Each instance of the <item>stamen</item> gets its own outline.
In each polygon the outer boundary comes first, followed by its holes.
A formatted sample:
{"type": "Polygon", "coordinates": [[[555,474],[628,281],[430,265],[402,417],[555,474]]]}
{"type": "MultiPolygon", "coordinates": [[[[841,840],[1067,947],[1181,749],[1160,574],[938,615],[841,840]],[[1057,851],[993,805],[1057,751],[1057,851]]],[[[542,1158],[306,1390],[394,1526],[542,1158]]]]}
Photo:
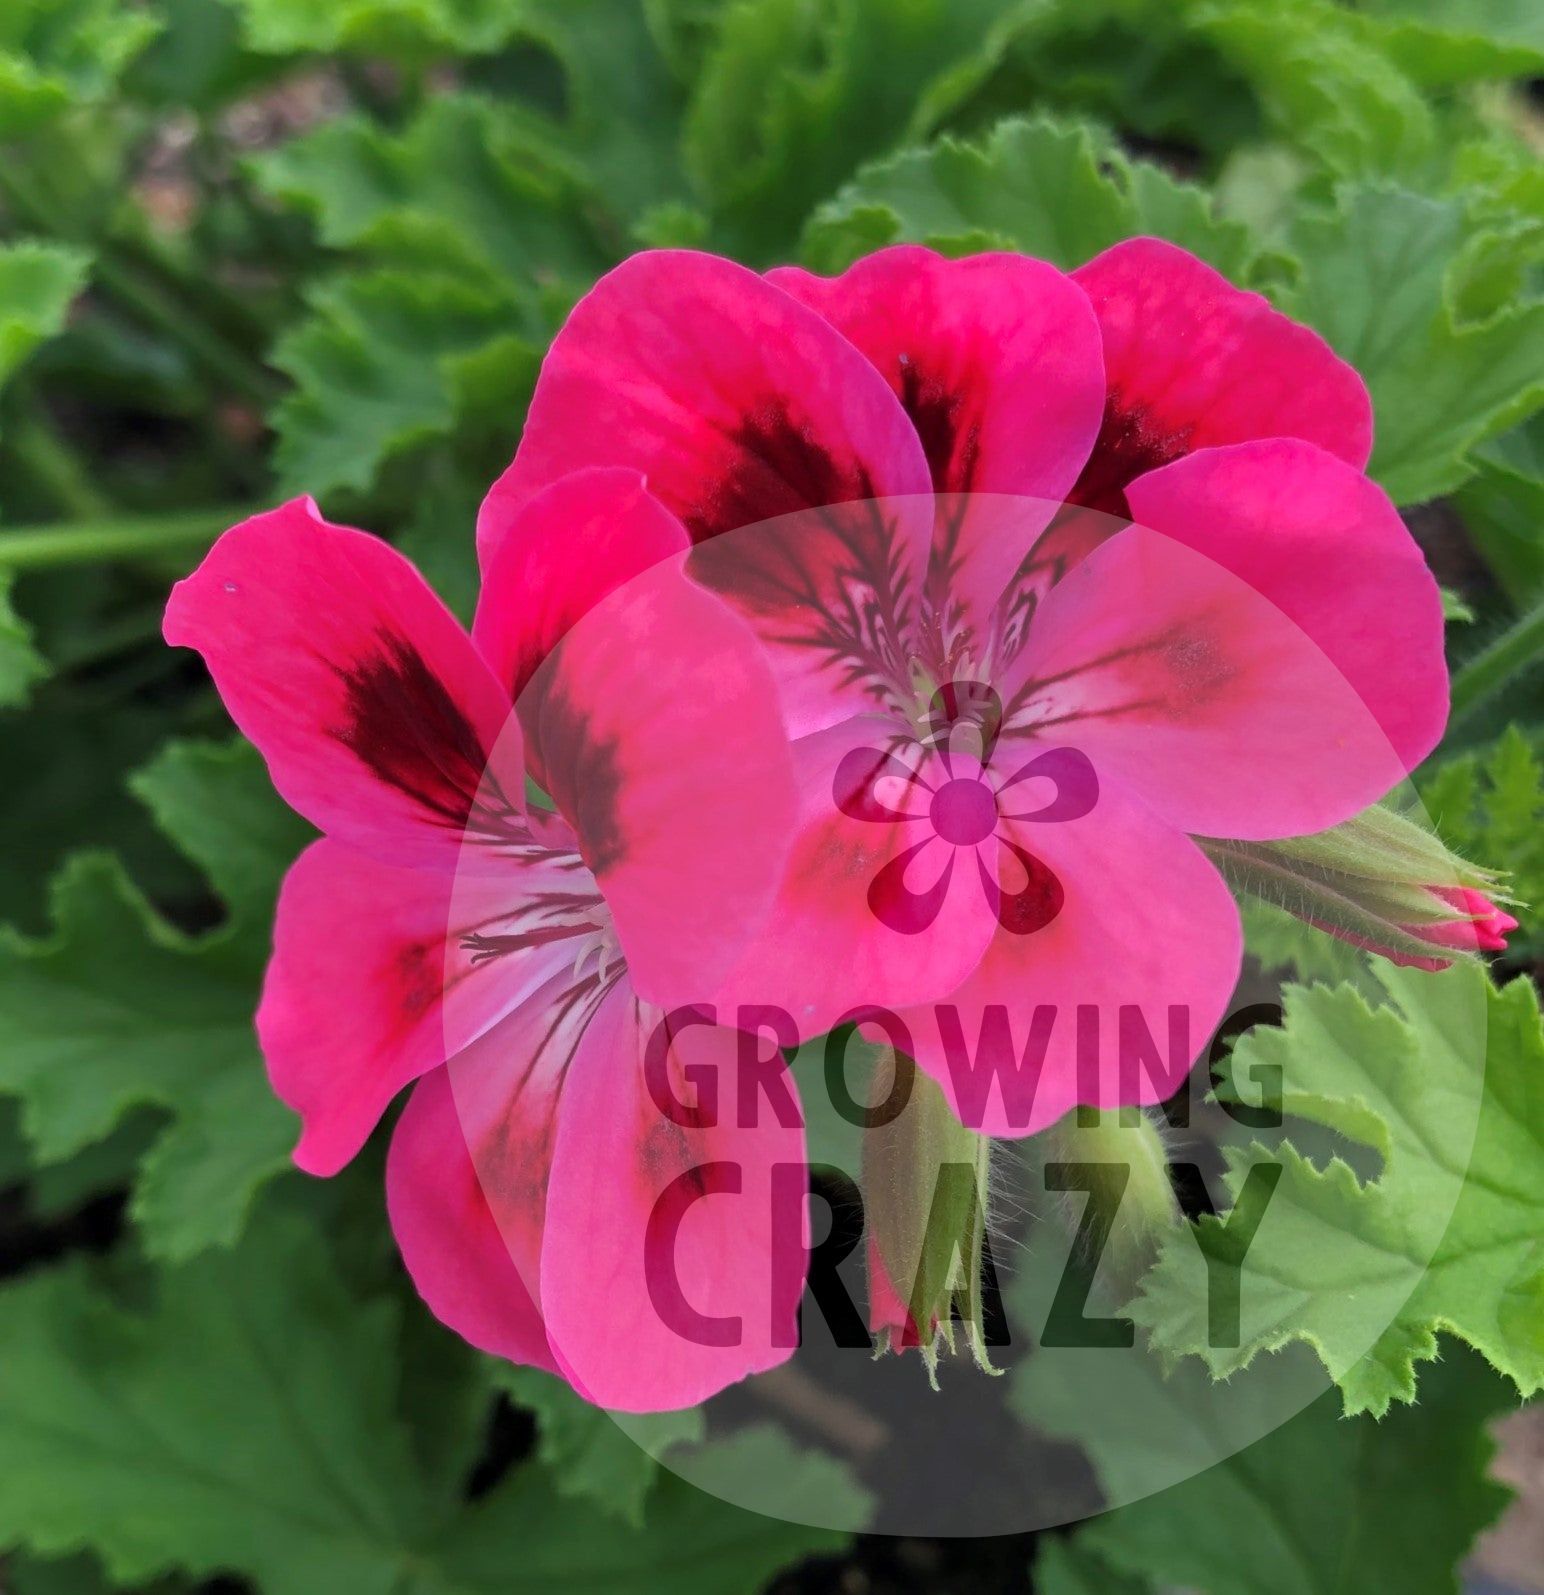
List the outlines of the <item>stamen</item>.
{"type": "Polygon", "coordinates": [[[600,929],[582,939],[578,947],[572,973],[574,979],[579,979],[587,960],[593,955],[596,959],[597,980],[604,981],[614,959],[619,956],[619,948],[612,929],[600,929]]]}

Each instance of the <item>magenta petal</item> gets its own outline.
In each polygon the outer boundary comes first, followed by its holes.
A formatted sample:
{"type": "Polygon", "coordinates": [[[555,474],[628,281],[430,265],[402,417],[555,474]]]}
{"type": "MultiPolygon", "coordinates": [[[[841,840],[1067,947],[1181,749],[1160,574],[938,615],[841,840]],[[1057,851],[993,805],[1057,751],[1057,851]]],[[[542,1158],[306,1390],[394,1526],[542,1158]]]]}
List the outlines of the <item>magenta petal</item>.
{"type": "Polygon", "coordinates": [[[818,312],[870,359],[891,386],[919,434],[941,502],[935,530],[935,585],[984,617],[1022,556],[1076,482],[1098,432],[1106,394],[1099,328],[1084,295],[1069,277],[1047,263],[1014,254],[985,254],[952,261],[917,245],[880,250],[830,280],[791,267],[774,270],[768,278],[818,312]],[[963,500],[965,495],[1014,495],[1012,506],[963,500]]]}
{"type": "Polygon", "coordinates": [[[1380,727],[1404,771],[1415,767],[1436,746],[1447,720],[1448,688],[1440,591],[1420,550],[1385,493],[1365,477],[1309,444],[1277,440],[1210,451],[1150,474],[1130,486],[1131,502],[1142,523],[1214,561],[1262,595],[1329,660],[1380,727]]]}
{"type": "Polygon", "coordinates": [[[1123,513],[1122,489],[1143,472],[1198,449],[1272,437],[1299,438],[1316,444],[1360,469],[1371,455],[1372,411],[1363,380],[1316,333],[1274,310],[1262,296],[1240,290],[1213,269],[1175,245],[1141,237],[1117,244],[1072,274],[1093,305],[1102,331],[1109,395],[1104,427],[1072,501],[1117,515],[1123,513]]]}
{"type": "Polygon", "coordinates": [[[407,560],[378,538],[325,522],[307,498],[244,521],[221,536],[197,570],[173,589],[164,622],[166,641],[201,652],[233,720],[263,753],[281,796],[323,830],[396,864],[454,863],[467,830],[503,837],[522,830],[523,784],[518,729],[510,721],[509,700],[454,619],[407,560]]]}
{"type": "Polygon", "coordinates": [[[575,957],[575,948],[600,919],[593,886],[572,855],[549,855],[491,876],[396,868],[325,838],[304,851],[285,878],[277,909],[273,949],[256,1022],[274,1090],[304,1121],[295,1161],[310,1173],[331,1174],[352,1159],[397,1091],[465,1047],[575,957]]]}
{"type": "MultiPolygon", "coordinates": [[[[974,973],[941,1004],[904,1011],[919,1063],[942,1084],[963,1124],[991,1135],[1022,1136],[1051,1125],[1080,1101],[1104,1106],[1161,1100],[1177,1089],[1226,1011],[1240,968],[1242,944],[1237,907],[1221,877],[1192,841],[1161,821],[1115,783],[1103,781],[1097,804],[1080,818],[1060,824],[1006,826],[1007,836],[1053,871],[1064,895],[1057,911],[1046,925],[1026,935],[999,930],[974,973]]],[[[1009,854],[999,865],[1005,892],[1019,887],[1023,875],[1009,854]]]]}
{"type": "Polygon", "coordinates": [[[672,1005],[703,1000],[769,906],[788,845],[794,809],[791,762],[772,675],[748,627],[671,563],[656,565],[619,589],[575,625],[536,674],[519,705],[535,761],[560,812],[568,818],[607,902],[635,986],[648,999],[672,1005]]]}
{"type": "Polygon", "coordinates": [[[430,1309],[473,1343],[520,1362],[530,1362],[568,1375],[536,1318],[541,1308],[541,1259],[547,1231],[547,1206],[561,1098],[574,1060],[589,1025],[622,979],[614,967],[605,975],[593,966],[562,971],[530,994],[505,1019],[456,1056],[430,1081],[444,1079],[477,1198],[472,1198],[459,1157],[443,1173],[468,1210],[476,1233],[461,1243],[444,1238],[449,1257],[409,1249],[410,1236],[397,1229],[405,1260],[430,1309]],[[459,1277],[455,1266],[473,1240],[490,1273],[484,1282],[459,1277]],[[496,1265],[488,1254],[496,1248],[502,1255],[496,1265]]]}
{"type": "Polygon", "coordinates": [[[756,1086],[755,1071],[736,1068],[736,1033],[706,1025],[679,1028],[655,1078],[667,1115],[645,1082],[646,1050],[659,1012],[640,1007],[624,984],[607,999],[583,1037],[564,1084],[547,1206],[539,1292],[552,1344],[568,1377],[595,1402],[614,1410],[643,1411],[692,1406],[747,1375],[785,1362],[796,1344],[796,1310],[803,1286],[807,1239],[804,1137],[792,1077],[780,1072],[776,1102],[756,1086]]]}
{"type": "Polygon", "coordinates": [[[527,1281],[536,1282],[539,1248],[517,1262],[490,1209],[472,1157],[447,1072],[441,1068],[419,1081],[393,1133],[386,1169],[387,1214],[403,1260],[421,1298],[432,1313],[479,1350],[514,1362],[560,1372],[527,1281]]]}
{"type": "Polygon", "coordinates": [[[934,489],[941,494],[974,492],[1031,496],[1059,503],[1076,479],[1097,431],[1105,398],[1099,329],[1083,294],[1066,275],[1047,263],[1016,254],[984,254],[951,261],[921,246],[901,245],[865,257],[836,278],[822,278],[794,267],[773,270],[768,279],[819,313],[879,369],[915,426],[927,456],[934,489]]]}
{"type": "Polygon", "coordinates": [[[647,494],[642,474],[629,469],[585,470],[561,480],[518,507],[492,543],[472,636],[501,683],[517,698],[543,659],[584,614],[652,565],[684,550],[689,542],[679,522],[647,494]]]}
{"type": "Polygon", "coordinates": [[[1435,744],[1446,712],[1440,595],[1417,549],[1383,494],[1356,471],[1309,444],[1278,440],[1204,451],[1133,483],[1132,504],[1144,518],[1093,553],[1046,597],[1011,673],[1010,721],[1087,752],[1099,773],[1120,776],[1172,824],[1192,833],[1254,839],[1306,834],[1339,822],[1381,797],[1435,744]]]}
{"type": "Polygon", "coordinates": [[[588,466],[622,466],[644,473],[650,492],[681,520],[695,541],[800,510],[888,495],[926,493],[929,480],[921,446],[894,397],[863,356],[818,316],[745,267],[709,255],[676,250],[639,253],[607,274],[575,307],[547,354],[515,460],[491,491],[479,519],[479,547],[485,568],[499,532],[519,505],[563,475],[588,466]]]}

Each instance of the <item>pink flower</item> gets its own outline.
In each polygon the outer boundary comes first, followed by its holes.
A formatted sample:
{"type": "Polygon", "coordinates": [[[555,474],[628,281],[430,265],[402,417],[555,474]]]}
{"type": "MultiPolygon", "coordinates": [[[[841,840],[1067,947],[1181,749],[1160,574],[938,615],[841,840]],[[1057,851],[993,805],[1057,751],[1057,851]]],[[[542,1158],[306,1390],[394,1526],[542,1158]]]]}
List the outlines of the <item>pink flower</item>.
{"type": "Polygon", "coordinates": [[[680,1014],[662,1031],[659,1012],[695,1002],[767,908],[791,817],[791,780],[772,678],[744,624],[682,574],[685,533],[629,471],[592,471],[573,477],[527,503],[492,555],[470,639],[402,556],[372,536],[323,522],[310,500],[297,500],[232,528],[170,598],[166,639],[201,651],[234,720],[263,752],[280,793],[326,833],[296,862],[283,887],[258,1027],[275,1092],[303,1118],[297,1164],[328,1175],[352,1159],[395,1094],[417,1081],[392,1138],[386,1183],[391,1222],[407,1266],[430,1309],[477,1347],[560,1373],[598,1404],[630,1410],[686,1405],[788,1356],[804,1265],[803,1183],[776,1185],[774,1165],[803,1166],[803,1133],[791,1082],[740,1067],[737,1034],[680,1014]],[[733,1334],[683,1335],[681,1314],[734,1324],[733,1334]],[[556,801],[555,814],[526,806],[527,767],[556,801]]]}
{"type": "Polygon", "coordinates": [[[753,623],[777,669],[799,793],[799,823],[772,915],[721,991],[787,1006],[814,1035],[861,1003],[900,1011],[921,1062],[967,1124],[991,1134],[1026,1134],[1058,1119],[1075,1102],[1153,1101],[1175,1090],[1226,1007],[1241,962],[1238,917],[1229,891],[1192,836],[1264,839],[1321,831],[1373,803],[1434,746],[1447,714],[1440,599],[1420,553],[1384,494],[1364,476],[1372,423],[1363,383],[1319,338],[1171,245],[1138,238],[1069,275],[1013,254],[949,261],[919,247],[885,249],[832,280],[785,268],[762,276],[715,257],[679,251],[634,256],[580,301],[546,358],[517,457],[484,502],[478,536],[487,561],[512,515],[571,471],[605,465],[633,468],[693,538],[692,570],[753,623]],[[1087,761],[1095,800],[1047,824],[1061,798],[1034,779],[1010,812],[1001,795],[1051,755],[1087,761]],[[965,731],[979,744],[969,795],[943,761],[965,731]],[[853,771],[892,758],[888,818],[853,771]],[[1142,1057],[1136,1080],[1116,1051],[1142,1057]],[[1013,924],[999,909],[1034,904],[1013,924]]]}
{"type": "MultiPolygon", "coordinates": [[[[1506,936],[1518,928],[1519,922],[1480,891],[1466,886],[1429,886],[1423,888],[1432,898],[1458,911],[1453,918],[1432,922],[1398,925],[1392,928],[1435,949],[1450,949],[1459,955],[1506,950],[1506,936]]],[[[1429,957],[1400,950],[1315,919],[1311,921],[1342,940],[1389,959],[1393,963],[1434,972],[1450,967],[1454,959],[1435,952],[1429,957]]]]}

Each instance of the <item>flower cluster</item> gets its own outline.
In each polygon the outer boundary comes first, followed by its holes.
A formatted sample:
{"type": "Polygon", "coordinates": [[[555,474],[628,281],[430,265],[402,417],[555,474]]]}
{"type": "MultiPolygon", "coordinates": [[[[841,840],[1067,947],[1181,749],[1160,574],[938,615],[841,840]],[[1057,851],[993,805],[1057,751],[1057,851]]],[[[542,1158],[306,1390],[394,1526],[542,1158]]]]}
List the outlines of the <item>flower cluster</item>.
{"type": "Polygon", "coordinates": [[[1325,831],[1374,804],[1433,748],[1447,715],[1440,594],[1397,513],[1365,473],[1373,423],[1363,383],[1320,339],[1178,249],[1138,238],[1068,274],[1014,254],[948,260],[920,248],[890,248],[829,279],[672,250],[634,256],[579,302],[547,356],[516,455],[478,516],[482,592],[470,638],[390,547],[293,502],[231,530],[171,599],[166,638],[201,650],[234,719],[265,755],[280,793],[324,832],[287,879],[258,1026],[276,1092],[302,1115],[301,1166],[328,1174],[352,1158],[394,1095],[417,1082],[392,1137],[387,1198],[405,1261],[430,1308],[479,1347],[558,1372],[598,1403],[626,1409],[684,1405],[789,1355],[804,1266],[803,1135],[793,1084],[763,1028],[786,1048],[867,1007],[889,1009],[963,1126],[989,1136],[1033,1133],[1075,1105],[1157,1100],[1178,1086],[1227,1007],[1242,957],[1235,899],[1198,837],[1254,846],[1325,831]],[[1170,1040],[1136,1081],[1097,1045],[1136,1026],[1170,1040]]]}

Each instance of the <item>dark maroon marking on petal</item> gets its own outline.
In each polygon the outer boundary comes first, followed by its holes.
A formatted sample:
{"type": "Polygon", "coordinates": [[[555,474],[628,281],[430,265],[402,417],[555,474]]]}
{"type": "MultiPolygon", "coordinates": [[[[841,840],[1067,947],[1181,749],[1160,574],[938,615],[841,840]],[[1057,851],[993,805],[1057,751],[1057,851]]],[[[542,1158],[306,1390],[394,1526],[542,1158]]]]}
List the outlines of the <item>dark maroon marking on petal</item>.
{"type": "Polygon", "coordinates": [[[1000,925],[1012,935],[1027,935],[1043,929],[1055,920],[1065,903],[1065,892],[1059,879],[1047,865],[1027,850],[1006,838],[1000,838],[1002,842],[1017,859],[1027,875],[1026,886],[1015,892],[1006,892],[977,852],[977,862],[983,887],[1000,925]]]}
{"type": "MultiPolygon", "coordinates": [[[[603,978],[592,972],[581,977],[554,1002],[552,1016],[518,1081],[514,1083],[508,1107],[500,1118],[492,1137],[475,1153],[479,1187],[499,1194],[501,1205],[513,1205],[537,1214],[544,1208],[561,1084],[551,1093],[539,1122],[515,1108],[555,1040],[567,1029],[568,1055],[561,1064],[564,1074],[586,1026],[621,976],[620,967],[603,978]]],[[[535,1295],[535,1281],[527,1280],[527,1288],[535,1295]]]]}
{"type": "Polygon", "coordinates": [[[406,1027],[411,1027],[443,994],[445,973],[443,940],[437,938],[403,944],[393,960],[393,988],[398,994],[398,1005],[406,1027]]]}
{"type": "Polygon", "coordinates": [[[954,850],[949,850],[939,877],[932,886],[919,892],[906,886],[905,876],[912,861],[939,839],[930,835],[887,862],[873,877],[867,892],[868,906],[876,918],[889,929],[905,935],[921,934],[934,922],[942,908],[954,867],[954,850]]]}
{"type": "Polygon", "coordinates": [[[598,921],[543,926],[520,932],[503,933],[471,932],[461,938],[461,947],[471,954],[471,963],[475,966],[518,952],[599,931],[601,927],[598,921]]]}
{"type": "Polygon", "coordinates": [[[395,634],[378,633],[379,654],[347,668],[333,667],[345,687],[347,722],[329,733],[357,756],[381,781],[401,791],[444,824],[463,830],[483,802],[486,756],[477,733],[449,691],[414,648],[395,634]]]}
{"type": "Polygon", "coordinates": [[[966,415],[966,394],[923,371],[913,357],[901,355],[894,388],[921,441],[935,490],[942,492],[965,492],[971,490],[979,459],[979,425],[975,418],[966,415]]]}
{"type": "MultiPolygon", "coordinates": [[[[628,846],[620,824],[618,804],[623,784],[618,745],[614,739],[602,741],[591,728],[590,719],[554,678],[556,667],[545,665],[523,695],[519,709],[527,734],[528,765],[562,817],[572,826],[578,838],[580,854],[593,875],[601,877],[625,858],[628,846]]],[[[561,647],[548,661],[561,658],[561,647]]]]}
{"type": "Polygon", "coordinates": [[[719,534],[786,515],[875,497],[869,472],[854,459],[843,463],[792,418],[784,401],[774,397],[751,409],[737,427],[725,434],[726,456],[723,472],[706,486],[699,501],[678,510],[693,543],[701,543],[719,534]]]}
{"type": "Polygon", "coordinates": [[[1089,459],[1067,502],[1130,520],[1130,512],[1125,497],[1125,487],[1137,477],[1187,454],[1193,427],[1164,432],[1146,411],[1123,405],[1120,394],[1113,391],[1108,395],[1099,433],[1089,459]]]}

